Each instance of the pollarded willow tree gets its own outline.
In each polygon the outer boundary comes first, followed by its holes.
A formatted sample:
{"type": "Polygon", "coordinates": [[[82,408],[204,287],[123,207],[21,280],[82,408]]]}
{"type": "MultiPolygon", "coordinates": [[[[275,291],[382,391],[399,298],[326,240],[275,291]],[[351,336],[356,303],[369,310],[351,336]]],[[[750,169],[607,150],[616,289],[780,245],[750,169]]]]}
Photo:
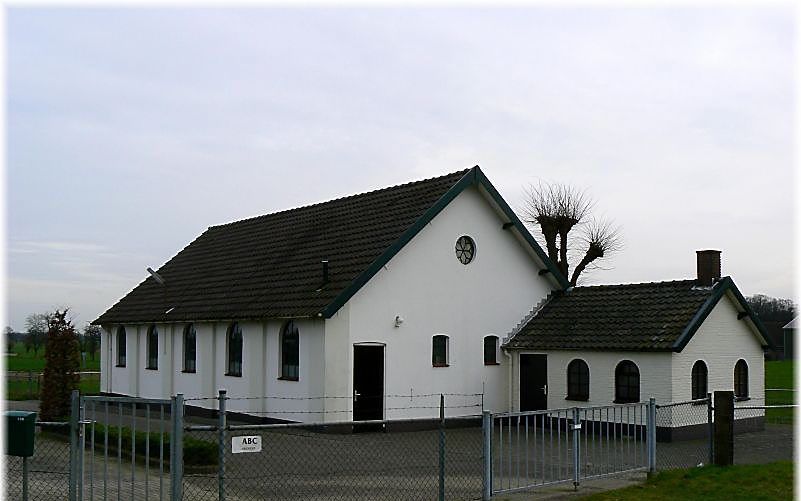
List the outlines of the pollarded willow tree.
{"type": "Polygon", "coordinates": [[[524,221],[539,227],[545,241],[548,256],[571,285],[575,286],[581,274],[590,266],[598,260],[608,256],[621,248],[620,230],[607,220],[591,216],[595,203],[584,191],[566,184],[541,182],[537,185],[531,185],[525,191],[525,204],[522,212],[524,221]],[[570,275],[569,256],[579,260],[570,275]]]}

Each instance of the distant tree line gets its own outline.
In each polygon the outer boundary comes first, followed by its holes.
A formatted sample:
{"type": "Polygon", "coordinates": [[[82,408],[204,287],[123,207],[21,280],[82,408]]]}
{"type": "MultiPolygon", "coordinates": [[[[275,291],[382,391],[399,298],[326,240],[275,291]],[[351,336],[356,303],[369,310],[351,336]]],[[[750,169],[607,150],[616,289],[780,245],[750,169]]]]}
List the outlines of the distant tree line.
{"type": "Polygon", "coordinates": [[[787,323],[795,317],[796,307],[792,300],[772,297],[762,294],[757,294],[746,298],[749,305],[762,321],[779,322],[787,323]]]}
{"type": "MultiPolygon", "coordinates": [[[[7,326],[4,331],[7,352],[12,352],[16,343],[22,342],[26,353],[33,353],[34,357],[38,355],[41,349],[47,349],[48,337],[54,313],[32,313],[25,318],[25,332],[15,332],[12,327],[7,326]]],[[[82,333],[75,332],[80,353],[85,353],[88,358],[94,361],[100,348],[100,338],[101,332],[98,326],[86,324],[82,333]]]]}
{"type": "Polygon", "coordinates": [[[754,312],[760,319],[766,330],[768,335],[776,350],[768,350],[767,355],[769,360],[781,359],[785,357],[784,348],[784,343],[783,326],[790,322],[796,316],[797,308],[793,301],[789,299],[771,297],[763,294],[757,294],[745,298],[754,312]]]}

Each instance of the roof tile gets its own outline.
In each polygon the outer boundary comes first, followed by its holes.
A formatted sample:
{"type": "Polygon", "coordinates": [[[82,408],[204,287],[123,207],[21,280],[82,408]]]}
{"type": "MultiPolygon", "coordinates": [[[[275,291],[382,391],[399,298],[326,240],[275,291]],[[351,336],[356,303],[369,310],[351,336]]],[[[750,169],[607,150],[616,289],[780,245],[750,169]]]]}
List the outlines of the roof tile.
{"type": "Polygon", "coordinates": [[[92,323],[115,323],[194,320],[299,317],[317,315],[469,171],[464,170],[443,176],[211,227],[156,271],[164,278],[165,284],[160,286],[152,277],[146,279],[92,323]],[[321,287],[322,269],[320,261],[329,260],[329,282],[321,287]]]}

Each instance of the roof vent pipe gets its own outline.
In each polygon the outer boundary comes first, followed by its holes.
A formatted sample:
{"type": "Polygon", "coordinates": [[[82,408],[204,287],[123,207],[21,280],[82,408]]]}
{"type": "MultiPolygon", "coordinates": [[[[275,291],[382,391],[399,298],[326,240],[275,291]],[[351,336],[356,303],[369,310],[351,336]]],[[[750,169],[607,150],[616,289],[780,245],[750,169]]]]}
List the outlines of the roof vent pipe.
{"type": "Polygon", "coordinates": [[[323,283],[323,284],[327,284],[329,281],[329,261],[327,260],[323,260],[321,261],[322,265],[323,283]]]}
{"type": "Polygon", "coordinates": [[[720,280],[721,276],[721,251],[717,250],[697,250],[697,284],[703,286],[713,286],[716,281],[720,280]]]}

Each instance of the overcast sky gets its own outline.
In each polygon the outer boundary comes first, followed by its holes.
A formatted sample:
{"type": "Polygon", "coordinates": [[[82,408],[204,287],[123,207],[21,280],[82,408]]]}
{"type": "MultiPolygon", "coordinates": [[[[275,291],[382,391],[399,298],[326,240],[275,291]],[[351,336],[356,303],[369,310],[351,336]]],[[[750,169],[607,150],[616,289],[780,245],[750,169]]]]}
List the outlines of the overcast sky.
{"type": "Polygon", "coordinates": [[[7,323],[22,331],[26,314],[70,305],[79,328],[95,318],[146,277],[145,267],[157,268],[209,226],[480,165],[513,208],[523,203],[522,186],[541,180],[565,182],[586,189],[597,201],[596,211],[621,225],[625,248],[586,278],[585,283],[637,282],[695,277],[695,250],[709,247],[723,250],[723,274],[732,275],[743,293],[790,297],[793,293],[794,55],[795,22],[793,8],[561,8],[544,6],[513,9],[100,9],[11,8],[7,12],[7,323]]]}

